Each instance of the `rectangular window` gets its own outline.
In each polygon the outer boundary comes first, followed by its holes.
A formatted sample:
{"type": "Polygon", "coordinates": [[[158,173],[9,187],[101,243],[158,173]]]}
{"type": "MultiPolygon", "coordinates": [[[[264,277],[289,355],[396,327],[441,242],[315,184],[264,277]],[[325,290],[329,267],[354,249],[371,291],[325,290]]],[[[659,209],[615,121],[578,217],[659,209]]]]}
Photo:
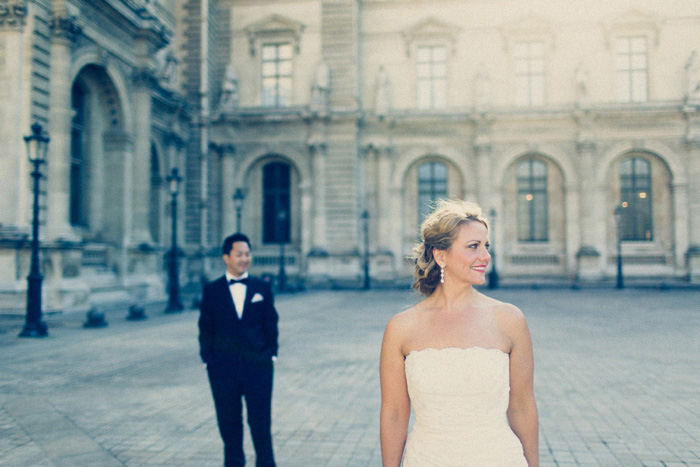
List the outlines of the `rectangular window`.
{"type": "Polygon", "coordinates": [[[446,100],[447,94],[447,54],[444,46],[422,46],[417,48],[416,55],[417,77],[417,107],[420,109],[438,109],[445,108],[447,104],[446,100]]]}
{"type": "Polygon", "coordinates": [[[617,39],[616,44],[615,56],[617,101],[621,102],[646,102],[648,99],[648,78],[647,45],[646,38],[642,36],[626,37],[617,39]]]}
{"type": "Polygon", "coordinates": [[[292,60],[293,52],[291,43],[278,43],[276,44],[267,44],[263,45],[261,55],[262,105],[266,107],[282,107],[290,105],[291,101],[292,81],[292,60]]]}
{"type": "Polygon", "coordinates": [[[544,55],[545,49],[543,42],[522,42],[515,45],[514,49],[515,63],[515,98],[517,106],[540,106],[545,104],[545,59],[544,55]]]}

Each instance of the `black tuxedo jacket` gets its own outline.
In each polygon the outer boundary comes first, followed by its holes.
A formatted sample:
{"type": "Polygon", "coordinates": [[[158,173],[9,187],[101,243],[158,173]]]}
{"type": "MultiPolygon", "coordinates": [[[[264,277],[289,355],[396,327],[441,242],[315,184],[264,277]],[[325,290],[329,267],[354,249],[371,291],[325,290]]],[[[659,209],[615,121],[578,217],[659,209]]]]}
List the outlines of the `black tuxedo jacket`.
{"type": "Polygon", "coordinates": [[[250,276],[247,285],[242,318],[238,317],[225,275],[204,286],[200,307],[199,330],[200,354],[204,363],[225,363],[238,360],[268,362],[277,355],[278,345],[278,315],[274,306],[274,299],[269,283],[250,276]]]}

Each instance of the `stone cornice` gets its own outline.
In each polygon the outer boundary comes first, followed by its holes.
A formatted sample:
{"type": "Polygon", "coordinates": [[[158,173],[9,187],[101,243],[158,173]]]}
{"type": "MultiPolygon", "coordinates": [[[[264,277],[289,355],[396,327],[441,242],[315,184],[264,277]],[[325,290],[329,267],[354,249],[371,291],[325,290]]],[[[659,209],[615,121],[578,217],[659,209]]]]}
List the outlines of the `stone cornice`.
{"type": "Polygon", "coordinates": [[[27,13],[26,1],[14,1],[0,4],[0,29],[14,29],[21,30],[24,26],[27,13]]]}

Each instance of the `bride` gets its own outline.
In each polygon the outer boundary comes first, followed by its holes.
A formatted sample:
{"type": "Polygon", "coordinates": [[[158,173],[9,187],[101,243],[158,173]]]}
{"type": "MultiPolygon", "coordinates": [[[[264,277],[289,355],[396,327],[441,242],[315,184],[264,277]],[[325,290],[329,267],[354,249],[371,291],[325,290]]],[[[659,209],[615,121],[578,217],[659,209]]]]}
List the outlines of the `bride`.
{"type": "Polygon", "coordinates": [[[538,419],[533,387],[533,352],[528,328],[522,312],[515,306],[487,297],[473,287],[484,283],[486,268],[489,262],[488,223],[477,204],[456,200],[443,200],[421,226],[421,242],[414,247],[415,270],[413,287],[426,296],[420,303],[390,319],[385,329],[380,360],[381,405],[380,428],[382,458],[384,467],[398,467],[403,459],[403,467],[450,466],[538,466],[538,419]],[[411,405],[416,415],[412,432],[407,436],[411,405]]]}

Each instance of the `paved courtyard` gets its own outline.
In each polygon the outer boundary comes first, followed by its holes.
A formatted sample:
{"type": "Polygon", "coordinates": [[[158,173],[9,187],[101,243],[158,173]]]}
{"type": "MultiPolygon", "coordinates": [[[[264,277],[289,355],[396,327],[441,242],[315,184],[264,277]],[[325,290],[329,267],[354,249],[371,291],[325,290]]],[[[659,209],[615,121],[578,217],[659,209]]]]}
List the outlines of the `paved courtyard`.
{"type": "MultiPolygon", "coordinates": [[[[0,321],[0,465],[14,466],[153,465],[213,466],[222,464],[222,451],[206,375],[197,353],[196,311],[167,316],[158,309],[149,309],[148,321],[125,321],[126,309],[109,312],[107,329],[82,329],[83,316],[47,317],[51,335],[45,339],[17,339],[22,322],[0,321]]],[[[700,466],[700,294],[697,290],[503,289],[490,295],[517,305],[526,313],[533,334],[536,362],[536,391],[540,415],[540,454],[543,465],[700,466]]],[[[273,426],[276,454],[279,466],[381,466],[378,436],[378,358],[383,328],[390,316],[413,303],[417,297],[407,290],[379,291],[310,292],[280,295],[276,300],[280,316],[280,357],[276,367],[273,426]]],[[[251,466],[253,449],[246,438],[251,466]]]]}

